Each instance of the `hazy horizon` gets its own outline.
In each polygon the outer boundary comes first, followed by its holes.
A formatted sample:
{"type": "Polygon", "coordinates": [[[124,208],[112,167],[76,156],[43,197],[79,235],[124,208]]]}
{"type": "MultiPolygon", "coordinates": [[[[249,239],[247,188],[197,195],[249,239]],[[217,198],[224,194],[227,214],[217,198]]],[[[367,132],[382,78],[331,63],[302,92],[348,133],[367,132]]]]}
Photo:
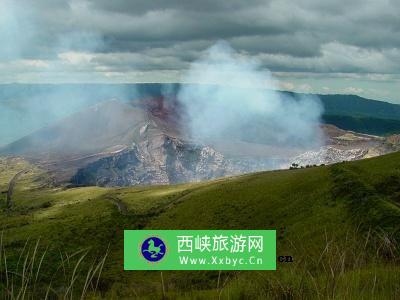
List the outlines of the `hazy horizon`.
{"type": "Polygon", "coordinates": [[[400,6],[399,1],[336,1],[332,3],[322,3],[316,0],[288,1],[196,1],[132,1],[61,0],[57,1],[39,0],[34,3],[4,0],[0,4],[0,38],[2,45],[0,52],[0,83],[72,83],[76,82],[101,83],[183,82],[186,73],[192,63],[200,58],[206,49],[221,40],[229,43],[239,56],[256,61],[263,69],[271,71],[278,89],[306,93],[329,94],[353,94],[368,98],[400,103],[400,41],[398,37],[400,6]]]}
{"type": "MultiPolygon", "coordinates": [[[[81,86],[90,85],[108,85],[112,86],[125,85],[155,84],[165,85],[169,85],[200,84],[209,84],[207,83],[183,82],[170,81],[172,82],[155,82],[148,81],[146,82],[117,82],[113,83],[107,82],[73,82],[53,83],[49,82],[41,83],[17,82],[4,83],[0,83],[0,86],[4,85],[32,85],[43,86],[50,85],[48,86],[65,85],[77,85],[75,86],[83,85],[81,86]]],[[[380,99],[379,97],[376,98],[364,96],[359,95],[355,93],[343,92],[307,92],[295,91],[287,89],[283,89],[278,87],[276,87],[271,89],[280,92],[291,92],[300,94],[321,95],[344,95],[357,96],[369,100],[391,103],[392,104],[400,104],[400,97],[394,99],[390,99],[384,98],[380,99]]],[[[219,83],[213,83],[216,85],[224,85],[219,83]]],[[[268,89],[266,86],[264,89],[268,89]]]]}

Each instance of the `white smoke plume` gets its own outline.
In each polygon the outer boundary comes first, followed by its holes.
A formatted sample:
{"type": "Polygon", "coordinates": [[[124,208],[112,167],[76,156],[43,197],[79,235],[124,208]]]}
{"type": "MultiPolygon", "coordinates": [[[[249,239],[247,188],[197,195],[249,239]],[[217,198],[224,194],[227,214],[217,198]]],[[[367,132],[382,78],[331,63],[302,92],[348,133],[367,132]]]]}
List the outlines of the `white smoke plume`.
{"type": "Polygon", "coordinates": [[[308,148],[318,146],[321,142],[321,132],[318,126],[323,109],[317,97],[311,96],[303,96],[294,98],[289,94],[283,94],[276,91],[271,73],[261,68],[257,61],[245,59],[225,42],[220,42],[208,49],[200,59],[192,64],[183,81],[194,84],[183,85],[178,95],[178,99],[186,109],[187,115],[187,123],[191,137],[207,142],[229,138],[247,140],[264,144],[275,144],[308,148]]]}

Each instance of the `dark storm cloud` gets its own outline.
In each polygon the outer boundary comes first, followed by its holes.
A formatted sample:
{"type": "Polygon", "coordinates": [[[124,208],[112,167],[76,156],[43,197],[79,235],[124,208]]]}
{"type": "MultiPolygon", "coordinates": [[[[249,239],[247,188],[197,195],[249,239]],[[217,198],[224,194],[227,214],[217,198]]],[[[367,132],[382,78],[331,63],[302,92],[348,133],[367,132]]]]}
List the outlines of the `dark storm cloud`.
{"type": "Polygon", "coordinates": [[[260,5],[270,2],[261,0],[249,1],[236,0],[224,1],[205,0],[199,1],[171,0],[167,1],[163,0],[156,0],[152,1],[144,0],[136,0],[132,1],[118,0],[111,1],[105,0],[91,0],[90,3],[98,8],[108,12],[109,11],[134,14],[142,14],[154,10],[171,9],[183,11],[192,11],[197,12],[201,11],[205,12],[216,11],[229,12],[235,10],[248,8],[251,5],[260,5]]]}
{"type": "MultiPolygon", "coordinates": [[[[270,46],[262,40],[278,35],[281,40],[294,38],[289,54],[295,54],[295,49],[303,50],[310,40],[316,40],[321,44],[331,40],[340,41],[353,45],[377,47],[391,47],[400,45],[400,41],[396,31],[399,27],[400,21],[400,4],[395,1],[328,1],[283,1],[278,1],[94,1],[87,4],[94,16],[100,14],[108,15],[113,22],[107,22],[107,18],[101,18],[100,23],[96,27],[103,27],[102,33],[110,34],[109,38],[118,37],[119,42],[131,40],[153,42],[167,41],[174,42],[203,39],[228,39],[240,37],[261,36],[258,48],[263,51],[269,51],[270,46]],[[300,35],[304,36],[300,43],[296,37],[300,35]],[[116,19],[112,16],[121,17],[116,19]]],[[[87,21],[92,25],[97,22],[95,17],[88,17],[87,21]]],[[[242,47],[246,51],[246,44],[242,47]]]]}
{"type": "Polygon", "coordinates": [[[22,1],[2,0],[0,37],[5,45],[0,52],[0,62],[19,58],[24,59],[58,60],[63,52],[85,52],[97,55],[85,60],[91,64],[86,69],[95,68],[108,71],[185,69],[189,63],[199,57],[200,53],[220,39],[228,41],[240,54],[257,57],[263,65],[275,71],[346,72],[400,73],[400,34],[400,1],[394,0],[379,1],[349,0],[326,1],[314,0],[291,1],[285,0],[228,1],[224,0],[187,1],[143,0],[128,1],[118,0],[52,0],[22,1]]]}

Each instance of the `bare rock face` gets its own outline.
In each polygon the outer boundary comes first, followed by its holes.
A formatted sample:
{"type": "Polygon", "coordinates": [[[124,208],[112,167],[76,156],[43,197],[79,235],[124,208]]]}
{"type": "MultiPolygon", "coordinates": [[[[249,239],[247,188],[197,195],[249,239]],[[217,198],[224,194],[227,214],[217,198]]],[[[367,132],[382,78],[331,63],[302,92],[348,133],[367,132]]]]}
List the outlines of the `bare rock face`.
{"type": "Polygon", "coordinates": [[[335,148],[331,146],[325,146],[316,151],[308,151],[292,159],[294,163],[300,166],[312,165],[329,164],[345,161],[349,161],[361,159],[368,153],[368,149],[341,149],[335,148]]]}
{"type": "Polygon", "coordinates": [[[210,179],[226,175],[227,169],[227,163],[222,154],[207,146],[201,146],[188,143],[175,138],[162,134],[161,135],[133,144],[131,148],[113,156],[103,158],[80,169],[72,179],[72,184],[83,185],[116,186],[128,186],[142,184],[170,184],[184,182],[197,181],[210,179]]]}
{"type": "Polygon", "coordinates": [[[326,140],[326,144],[318,149],[314,149],[300,154],[292,158],[291,162],[301,166],[327,164],[331,164],[339,162],[356,160],[378,156],[393,152],[399,150],[400,139],[398,135],[395,135],[387,137],[381,137],[342,130],[332,125],[325,125],[324,128],[326,140]]]}

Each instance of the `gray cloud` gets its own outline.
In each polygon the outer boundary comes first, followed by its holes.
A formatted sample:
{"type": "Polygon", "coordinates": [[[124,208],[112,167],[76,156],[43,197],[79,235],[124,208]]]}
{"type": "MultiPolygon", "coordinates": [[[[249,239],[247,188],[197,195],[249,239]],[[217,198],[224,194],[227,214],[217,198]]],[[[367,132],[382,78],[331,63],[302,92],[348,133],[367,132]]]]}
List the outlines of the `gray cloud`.
{"type": "Polygon", "coordinates": [[[298,1],[280,0],[227,1],[223,0],[189,1],[137,0],[133,1],[81,0],[52,0],[22,1],[2,0],[0,10],[0,37],[3,46],[0,50],[0,68],[8,71],[7,78],[20,77],[24,64],[29,65],[24,72],[52,72],[62,65],[64,70],[102,74],[149,71],[156,72],[185,70],[191,62],[197,59],[203,51],[221,39],[228,41],[241,55],[257,58],[262,65],[276,72],[359,73],[400,74],[400,17],[400,2],[395,0],[380,1],[366,0],[340,0],[334,1],[302,0],[298,1]],[[74,54],[79,61],[69,60],[74,54]]]}

